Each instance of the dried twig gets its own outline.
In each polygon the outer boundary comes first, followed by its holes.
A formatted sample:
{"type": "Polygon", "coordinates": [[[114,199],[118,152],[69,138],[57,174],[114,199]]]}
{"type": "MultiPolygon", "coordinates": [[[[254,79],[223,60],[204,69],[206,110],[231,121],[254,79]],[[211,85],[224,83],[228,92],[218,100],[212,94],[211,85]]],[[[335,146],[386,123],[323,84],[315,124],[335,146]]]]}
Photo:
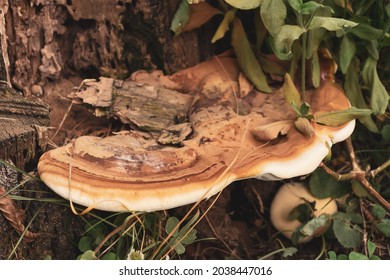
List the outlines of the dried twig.
{"type": "Polygon", "coordinates": [[[390,203],[385,199],[375,190],[365,176],[369,176],[373,177],[386,168],[390,165],[390,160],[389,160],[376,169],[372,171],[366,172],[361,168],[356,158],[356,155],[353,147],[351,138],[346,139],[346,144],[351,163],[352,167],[352,171],[346,174],[340,174],[328,168],[325,164],[321,164],[321,167],[330,175],[339,181],[355,179],[359,181],[368,194],[374,198],[382,207],[386,209],[386,211],[390,213],[390,203]]]}

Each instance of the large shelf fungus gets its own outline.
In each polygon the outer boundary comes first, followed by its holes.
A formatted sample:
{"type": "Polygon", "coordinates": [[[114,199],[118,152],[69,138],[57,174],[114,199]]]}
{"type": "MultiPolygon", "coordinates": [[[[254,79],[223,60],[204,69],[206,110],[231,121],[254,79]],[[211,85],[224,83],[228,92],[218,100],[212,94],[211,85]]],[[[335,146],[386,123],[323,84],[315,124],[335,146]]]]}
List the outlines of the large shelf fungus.
{"type": "MultiPolygon", "coordinates": [[[[188,121],[192,128],[192,133],[178,145],[162,145],[156,138],[141,132],[131,131],[102,138],[87,136],[81,137],[62,147],[46,152],[39,161],[38,169],[41,179],[55,192],[65,198],[85,206],[110,211],[151,211],[171,208],[191,203],[212,196],[234,181],[249,178],[268,180],[285,179],[310,173],[316,168],[328,153],[332,145],[347,138],[354,130],[354,120],[336,128],[312,123],[314,134],[310,137],[304,135],[293,126],[280,136],[270,140],[259,140],[255,132],[257,127],[281,121],[293,121],[297,118],[294,112],[286,102],[281,89],[271,94],[263,94],[253,90],[244,97],[240,98],[235,94],[239,88],[239,71],[235,59],[228,57],[220,57],[177,73],[169,78],[175,88],[192,95],[193,99],[188,111],[188,121]]],[[[320,88],[307,92],[306,97],[313,113],[335,111],[349,108],[349,102],[339,87],[330,82],[324,82],[320,88]]],[[[142,75],[142,83],[148,83],[147,75],[142,75]]]]}

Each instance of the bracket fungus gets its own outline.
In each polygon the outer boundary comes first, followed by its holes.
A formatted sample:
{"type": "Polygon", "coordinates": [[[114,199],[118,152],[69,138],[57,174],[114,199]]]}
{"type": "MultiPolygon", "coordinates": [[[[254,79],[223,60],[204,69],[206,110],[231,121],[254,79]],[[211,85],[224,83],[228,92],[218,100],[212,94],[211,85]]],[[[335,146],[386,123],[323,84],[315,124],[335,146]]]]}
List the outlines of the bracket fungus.
{"type": "MultiPolygon", "coordinates": [[[[337,204],[335,200],[330,198],[320,199],[314,197],[302,183],[286,183],[278,191],[271,205],[270,214],[271,221],[275,228],[288,238],[292,240],[293,233],[302,223],[297,219],[290,219],[290,216],[293,210],[300,205],[307,203],[312,204],[314,208],[310,216],[318,217],[323,214],[327,214],[331,215],[337,212],[337,204]]],[[[307,236],[299,240],[299,243],[307,242],[311,240],[312,236],[307,236]]]]}
{"type": "MultiPolygon", "coordinates": [[[[234,181],[249,178],[257,178],[263,180],[278,180],[307,174],[315,170],[328,153],[332,145],[347,138],[353,131],[355,122],[351,121],[342,126],[334,127],[311,123],[315,131],[311,137],[305,136],[292,126],[272,140],[259,140],[254,133],[257,127],[288,120],[292,122],[296,119],[295,113],[286,102],[281,89],[277,89],[271,94],[264,94],[254,90],[240,99],[235,93],[239,90],[239,69],[236,59],[225,56],[221,56],[164,78],[172,82],[174,89],[192,97],[188,110],[188,121],[192,128],[192,133],[178,145],[163,145],[150,133],[131,131],[102,138],[90,136],[83,136],[62,147],[47,152],[40,158],[38,169],[41,179],[55,192],[61,196],[84,206],[110,211],[151,211],[171,208],[192,203],[212,196],[234,181]]],[[[306,92],[306,100],[311,106],[312,112],[330,112],[350,108],[348,100],[338,86],[326,80],[318,89],[306,92]]],[[[147,84],[149,80],[143,74],[140,82],[147,84]]]]}

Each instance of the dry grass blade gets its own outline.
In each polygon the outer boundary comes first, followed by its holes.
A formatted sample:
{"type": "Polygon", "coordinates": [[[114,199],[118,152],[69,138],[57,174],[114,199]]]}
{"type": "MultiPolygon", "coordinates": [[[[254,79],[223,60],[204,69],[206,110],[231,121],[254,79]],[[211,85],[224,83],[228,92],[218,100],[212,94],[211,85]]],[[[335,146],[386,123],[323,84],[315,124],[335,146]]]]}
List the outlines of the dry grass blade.
{"type": "Polygon", "coordinates": [[[23,224],[25,217],[25,212],[21,209],[16,206],[13,201],[8,195],[8,194],[3,186],[0,186],[0,210],[4,216],[10,223],[15,229],[17,232],[21,234],[25,232],[24,236],[24,240],[31,243],[35,239],[41,235],[38,233],[33,233],[25,228],[23,224]]]}

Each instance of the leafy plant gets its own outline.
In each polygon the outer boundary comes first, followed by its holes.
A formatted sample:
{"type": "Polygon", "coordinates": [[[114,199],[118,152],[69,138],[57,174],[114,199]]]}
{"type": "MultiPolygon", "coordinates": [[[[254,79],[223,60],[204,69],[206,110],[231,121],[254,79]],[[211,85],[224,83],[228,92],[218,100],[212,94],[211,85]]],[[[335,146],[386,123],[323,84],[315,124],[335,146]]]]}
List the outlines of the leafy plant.
{"type": "Polygon", "coordinates": [[[348,256],[344,254],[340,254],[338,255],[333,251],[329,251],[328,254],[328,259],[331,260],[380,260],[380,257],[374,254],[376,247],[376,246],[373,242],[369,240],[367,243],[368,253],[367,255],[357,252],[354,251],[350,252],[348,256]]]}
{"type": "MultiPolygon", "coordinates": [[[[323,165],[308,178],[312,194],[319,198],[328,197],[346,201],[346,205],[339,210],[335,215],[311,216],[312,207],[308,204],[300,205],[290,217],[304,222],[295,234],[296,241],[306,236],[333,236],[344,248],[356,248],[361,245],[365,231],[365,219],[369,219],[370,226],[377,232],[389,238],[390,224],[388,217],[389,205],[382,196],[390,197],[390,192],[388,188],[389,173],[385,171],[390,165],[387,148],[390,143],[389,97],[384,78],[389,76],[390,64],[381,58],[386,58],[390,44],[390,3],[383,1],[318,0],[314,1],[292,0],[220,0],[217,5],[213,2],[213,6],[205,2],[188,5],[188,9],[180,15],[184,18],[182,31],[187,31],[198,27],[216,15],[224,15],[212,39],[213,43],[225,37],[229,37],[242,71],[258,90],[267,93],[271,93],[272,84],[284,78],[283,90],[286,100],[296,114],[295,128],[310,137],[313,133],[312,122],[330,126],[338,126],[357,118],[363,126],[358,125],[353,139],[364,152],[363,157],[367,166],[376,166],[376,168],[361,168],[351,141],[347,142],[347,151],[351,161],[335,159],[329,162],[341,169],[352,169],[348,174],[340,174],[323,165]],[[322,78],[329,80],[337,79],[341,84],[352,106],[347,110],[317,115],[313,114],[305,98],[305,92],[308,87],[319,88],[322,78]],[[253,15],[252,27],[246,15],[253,15]],[[281,61],[288,61],[287,67],[281,67],[281,61]],[[187,29],[185,22],[192,22],[187,29]],[[369,134],[363,129],[368,129],[373,135],[369,134]],[[361,214],[371,212],[367,217],[361,214]],[[275,63],[275,55],[280,62],[275,63]],[[300,84],[299,91],[295,84],[300,84]],[[328,61],[322,61],[325,56],[328,61]]],[[[371,251],[376,246],[368,242],[368,254],[352,252],[347,256],[329,252],[332,258],[356,259],[361,258],[376,258],[371,251]]],[[[275,135],[266,124],[262,129],[254,131],[255,137],[273,139],[275,135]]],[[[285,134],[292,124],[281,121],[271,125],[279,127],[277,133],[285,134]]]]}

